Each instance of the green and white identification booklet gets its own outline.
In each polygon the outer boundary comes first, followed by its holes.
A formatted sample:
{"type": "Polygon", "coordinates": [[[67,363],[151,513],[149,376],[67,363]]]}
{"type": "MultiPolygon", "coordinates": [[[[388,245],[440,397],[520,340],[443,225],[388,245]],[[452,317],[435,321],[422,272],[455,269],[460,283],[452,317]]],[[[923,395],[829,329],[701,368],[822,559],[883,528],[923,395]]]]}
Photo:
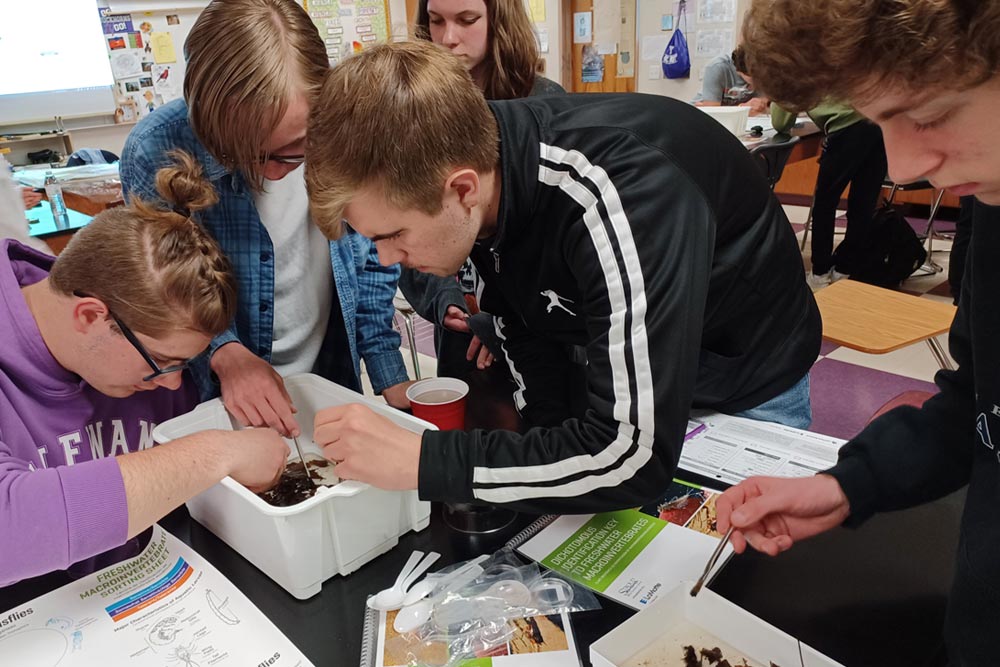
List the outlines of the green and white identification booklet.
{"type": "MultiPolygon", "coordinates": [[[[715,501],[718,491],[675,480],[660,501],[644,507],[590,515],[569,515],[541,520],[546,526],[536,525],[512,540],[511,545],[524,555],[557,572],[609,598],[636,609],[644,608],[685,580],[696,581],[722,536],[717,532],[715,501]]],[[[710,577],[715,576],[733,553],[728,544],[710,577]]]]}

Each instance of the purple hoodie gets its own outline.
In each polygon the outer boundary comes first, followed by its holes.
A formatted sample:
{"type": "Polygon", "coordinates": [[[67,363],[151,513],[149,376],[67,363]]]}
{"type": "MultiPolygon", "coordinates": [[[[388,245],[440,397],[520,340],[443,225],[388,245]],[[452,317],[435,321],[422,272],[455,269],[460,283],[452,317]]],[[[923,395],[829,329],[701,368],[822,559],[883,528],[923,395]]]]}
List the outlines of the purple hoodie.
{"type": "Polygon", "coordinates": [[[162,388],[123,398],[108,398],[59,365],[48,350],[19,288],[46,278],[54,259],[11,240],[0,241],[0,586],[59,569],[118,546],[127,540],[127,503],[117,455],[152,447],[152,429],[160,422],[190,410],[197,403],[193,383],[186,381],[178,392],[162,388]]]}

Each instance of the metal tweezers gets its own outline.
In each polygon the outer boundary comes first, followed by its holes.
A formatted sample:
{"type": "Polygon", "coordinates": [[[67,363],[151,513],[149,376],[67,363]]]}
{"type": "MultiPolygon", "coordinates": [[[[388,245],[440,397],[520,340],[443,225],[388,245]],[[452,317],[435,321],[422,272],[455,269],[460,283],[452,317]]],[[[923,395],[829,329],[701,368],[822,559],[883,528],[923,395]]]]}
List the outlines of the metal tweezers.
{"type": "Polygon", "coordinates": [[[314,488],[318,486],[315,481],[312,477],[307,463],[304,457],[298,441],[298,437],[292,437],[297,453],[305,471],[307,479],[308,479],[314,488]]]}
{"type": "Polygon", "coordinates": [[[705,583],[727,544],[734,529],[732,524],[727,532],[720,541],[709,559],[704,571],[691,590],[689,594],[693,597],[697,595],[703,587],[705,583]]]}

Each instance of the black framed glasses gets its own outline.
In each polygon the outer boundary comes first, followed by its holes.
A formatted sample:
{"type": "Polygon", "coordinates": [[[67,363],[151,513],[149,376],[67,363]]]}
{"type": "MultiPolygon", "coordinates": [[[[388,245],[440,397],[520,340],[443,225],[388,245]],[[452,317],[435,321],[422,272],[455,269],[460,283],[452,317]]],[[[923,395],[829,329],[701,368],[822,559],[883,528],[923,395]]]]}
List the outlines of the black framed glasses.
{"type": "Polygon", "coordinates": [[[183,371],[189,367],[190,360],[185,360],[177,364],[162,368],[158,365],[131,330],[116,316],[109,310],[110,315],[124,336],[140,354],[154,372],[142,378],[143,382],[148,382],[160,376],[183,371]]]}
{"type": "Polygon", "coordinates": [[[272,162],[285,165],[299,165],[304,163],[305,159],[305,155],[289,155],[265,154],[260,157],[259,160],[262,164],[268,162],[272,162]]]}
{"type": "MultiPolygon", "coordinates": [[[[108,313],[125,338],[139,353],[153,371],[154,372],[142,378],[143,382],[148,382],[160,376],[180,372],[188,368],[191,360],[185,360],[177,364],[162,368],[158,365],[150,354],[138,339],[132,330],[126,325],[108,308],[108,313]]],[[[83,298],[99,298],[79,291],[74,291],[75,296],[83,298]]]]}

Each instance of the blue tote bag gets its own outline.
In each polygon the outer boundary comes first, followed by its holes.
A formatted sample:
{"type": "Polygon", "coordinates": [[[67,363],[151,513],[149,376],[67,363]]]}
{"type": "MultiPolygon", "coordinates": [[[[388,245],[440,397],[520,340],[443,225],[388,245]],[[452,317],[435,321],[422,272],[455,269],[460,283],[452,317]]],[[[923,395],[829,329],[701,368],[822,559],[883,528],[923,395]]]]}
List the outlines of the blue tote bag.
{"type": "Polygon", "coordinates": [[[680,0],[678,10],[679,16],[676,23],[677,27],[666,48],[662,58],[662,68],[665,77],[669,79],[688,78],[690,74],[690,56],[687,41],[681,25],[686,29],[686,0],[680,0]]]}

